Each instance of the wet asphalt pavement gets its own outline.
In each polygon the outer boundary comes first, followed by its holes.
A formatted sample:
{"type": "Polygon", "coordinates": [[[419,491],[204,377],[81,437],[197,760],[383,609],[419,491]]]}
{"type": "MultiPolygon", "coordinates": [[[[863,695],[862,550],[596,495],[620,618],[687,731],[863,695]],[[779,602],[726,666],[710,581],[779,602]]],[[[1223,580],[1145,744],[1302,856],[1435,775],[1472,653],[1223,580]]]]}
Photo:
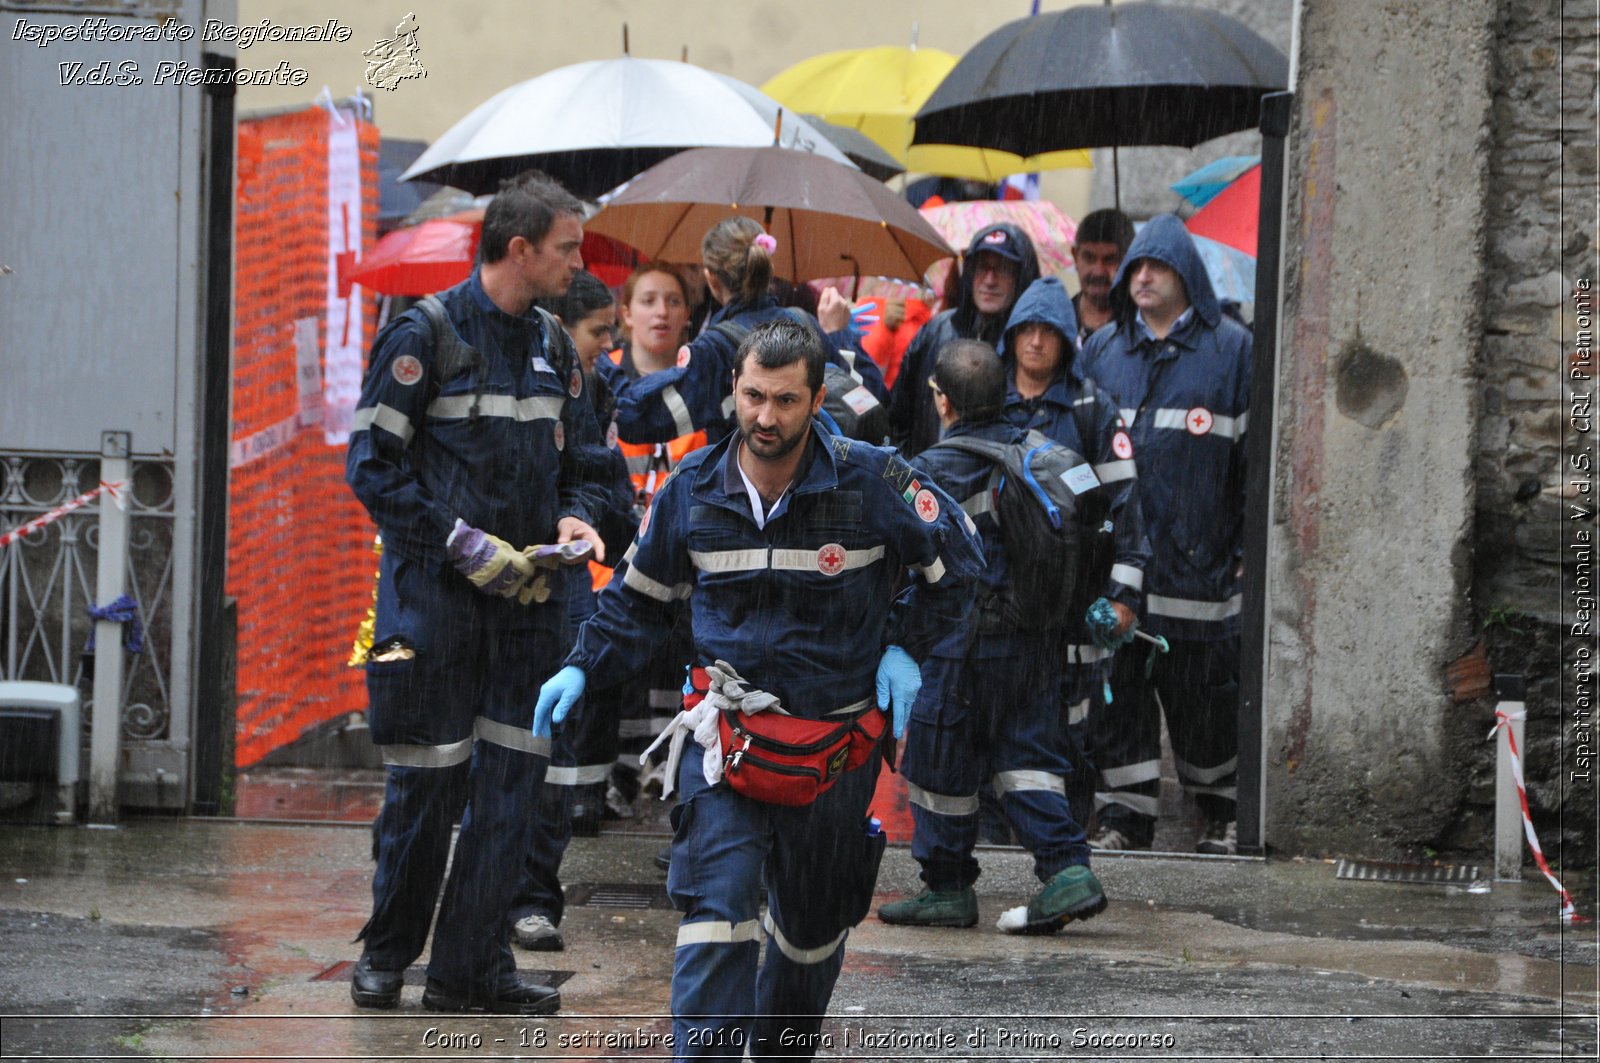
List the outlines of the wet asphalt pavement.
{"type": "MultiPolygon", "coordinates": [[[[980,925],[968,930],[894,928],[870,918],[853,933],[818,1055],[860,1059],[1000,1059],[1253,1057],[1596,1057],[1597,923],[1562,927],[1554,893],[1542,878],[1472,887],[1341,880],[1331,862],[1126,855],[1095,861],[1112,903],[1104,914],[1047,939],[999,934],[994,920],[1036,889],[1028,856],[1017,849],[984,849],[980,925]]],[[[663,906],[662,875],[650,860],[665,839],[647,823],[573,843],[564,872],[570,897],[563,953],[518,953],[524,971],[545,971],[562,982],[563,1012],[550,1020],[438,1016],[420,1010],[420,969],[396,1013],[359,1012],[349,1001],[348,967],[370,900],[369,834],[363,827],[193,820],[132,820],[117,828],[0,826],[0,1058],[179,1059],[670,1058],[668,1000],[676,914],[663,906]]],[[[918,890],[916,864],[901,846],[888,852],[878,886],[880,903],[918,890]]],[[[1593,871],[1571,875],[1583,911],[1594,914],[1593,871]]]]}

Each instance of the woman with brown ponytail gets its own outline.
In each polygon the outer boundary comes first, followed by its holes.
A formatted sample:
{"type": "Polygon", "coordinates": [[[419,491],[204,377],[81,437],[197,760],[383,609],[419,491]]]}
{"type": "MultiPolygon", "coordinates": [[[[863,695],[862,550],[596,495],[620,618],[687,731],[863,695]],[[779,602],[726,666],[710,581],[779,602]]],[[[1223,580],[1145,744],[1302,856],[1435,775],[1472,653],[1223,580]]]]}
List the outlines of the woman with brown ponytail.
{"type": "Polygon", "coordinates": [[[710,228],[702,242],[702,270],[713,297],[722,306],[711,314],[702,335],[679,348],[674,367],[630,381],[615,380],[602,361],[600,370],[616,396],[615,418],[621,439],[632,442],[663,442],[701,429],[715,443],[732,429],[732,369],[739,340],[753,327],[784,315],[800,316],[824,335],[830,359],[852,375],[857,386],[863,386],[881,403],[888,394],[878,370],[849,329],[849,304],[837,291],[825,290],[819,300],[817,317],[780,306],[768,291],[773,277],[772,259],[778,241],[752,219],[733,215],[710,228]]]}

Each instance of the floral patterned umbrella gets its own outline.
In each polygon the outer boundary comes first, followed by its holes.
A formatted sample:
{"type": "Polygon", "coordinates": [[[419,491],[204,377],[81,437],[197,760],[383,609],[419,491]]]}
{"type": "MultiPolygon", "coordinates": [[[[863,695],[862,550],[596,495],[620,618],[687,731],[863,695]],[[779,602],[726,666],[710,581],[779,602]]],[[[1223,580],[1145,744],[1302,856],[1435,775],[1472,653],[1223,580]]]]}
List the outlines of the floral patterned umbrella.
{"type": "MultiPolygon", "coordinates": [[[[921,213],[950,245],[963,252],[974,234],[989,225],[1003,222],[1015,225],[1028,235],[1034,245],[1041,275],[1057,275],[1073,268],[1071,249],[1076,233],[1076,222],[1047,200],[980,200],[955,202],[922,209],[921,213]]],[[[938,291],[939,278],[930,278],[938,291]]]]}

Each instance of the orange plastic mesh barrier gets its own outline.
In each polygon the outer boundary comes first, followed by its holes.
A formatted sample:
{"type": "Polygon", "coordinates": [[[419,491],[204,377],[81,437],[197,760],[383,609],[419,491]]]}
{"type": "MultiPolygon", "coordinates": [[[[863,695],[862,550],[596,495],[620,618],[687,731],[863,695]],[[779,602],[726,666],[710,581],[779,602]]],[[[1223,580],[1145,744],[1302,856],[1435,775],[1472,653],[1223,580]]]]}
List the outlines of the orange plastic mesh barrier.
{"type": "MultiPolygon", "coordinates": [[[[315,321],[317,369],[325,370],[329,274],[329,112],[311,107],[304,111],[239,122],[236,209],[235,333],[228,592],[238,599],[236,766],[248,767],[323,721],[366,707],[363,673],[345,666],[352,634],[371,598],[373,525],[343,479],[345,446],[328,444],[313,411],[320,408],[320,387],[297,358],[296,321],[315,321]],[[312,392],[312,423],[301,416],[303,384],[312,392]]],[[[362,122],[357,133],[361,165],[361,246],[370,247],[376,240],[378,128],[362,122]]],[[[365,340],[370,345],[377,307],[368,299],[360,309],[366,318],[365,340]]]]}

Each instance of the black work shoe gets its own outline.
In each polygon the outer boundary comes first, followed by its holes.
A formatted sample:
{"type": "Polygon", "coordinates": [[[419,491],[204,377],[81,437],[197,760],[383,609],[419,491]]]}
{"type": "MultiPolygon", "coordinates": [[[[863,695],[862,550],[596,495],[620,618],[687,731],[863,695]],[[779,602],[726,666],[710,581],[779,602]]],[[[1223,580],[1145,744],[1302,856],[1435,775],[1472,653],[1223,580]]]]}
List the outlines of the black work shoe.
{"type": "Polygon", "coordinates": [[[668,844],[658,851],[653,858],[656,867],[662,871],[667,871],[670,867],[672,845],[668,844]]]}
{"type": "Polygon", "coordinates": [[[352,1001],[359,1007],[381,1009],[393,1009],[399,1004],[404,980],[404,971],[379,970],[372,966],[370,957],[363,956],[354,968],[351,984],[352,1001]]]}
{"type": "Polygon", "coordinates": [[[493,990],[456,990],[446,988],[429,979],[421,1000],[424,1011],[457,1013],[476,1012],[518,1015],[549,1015],[558,1012],[561,1003],[559,992],[551,986],[519,982],[511,983],[493,990]]]}

